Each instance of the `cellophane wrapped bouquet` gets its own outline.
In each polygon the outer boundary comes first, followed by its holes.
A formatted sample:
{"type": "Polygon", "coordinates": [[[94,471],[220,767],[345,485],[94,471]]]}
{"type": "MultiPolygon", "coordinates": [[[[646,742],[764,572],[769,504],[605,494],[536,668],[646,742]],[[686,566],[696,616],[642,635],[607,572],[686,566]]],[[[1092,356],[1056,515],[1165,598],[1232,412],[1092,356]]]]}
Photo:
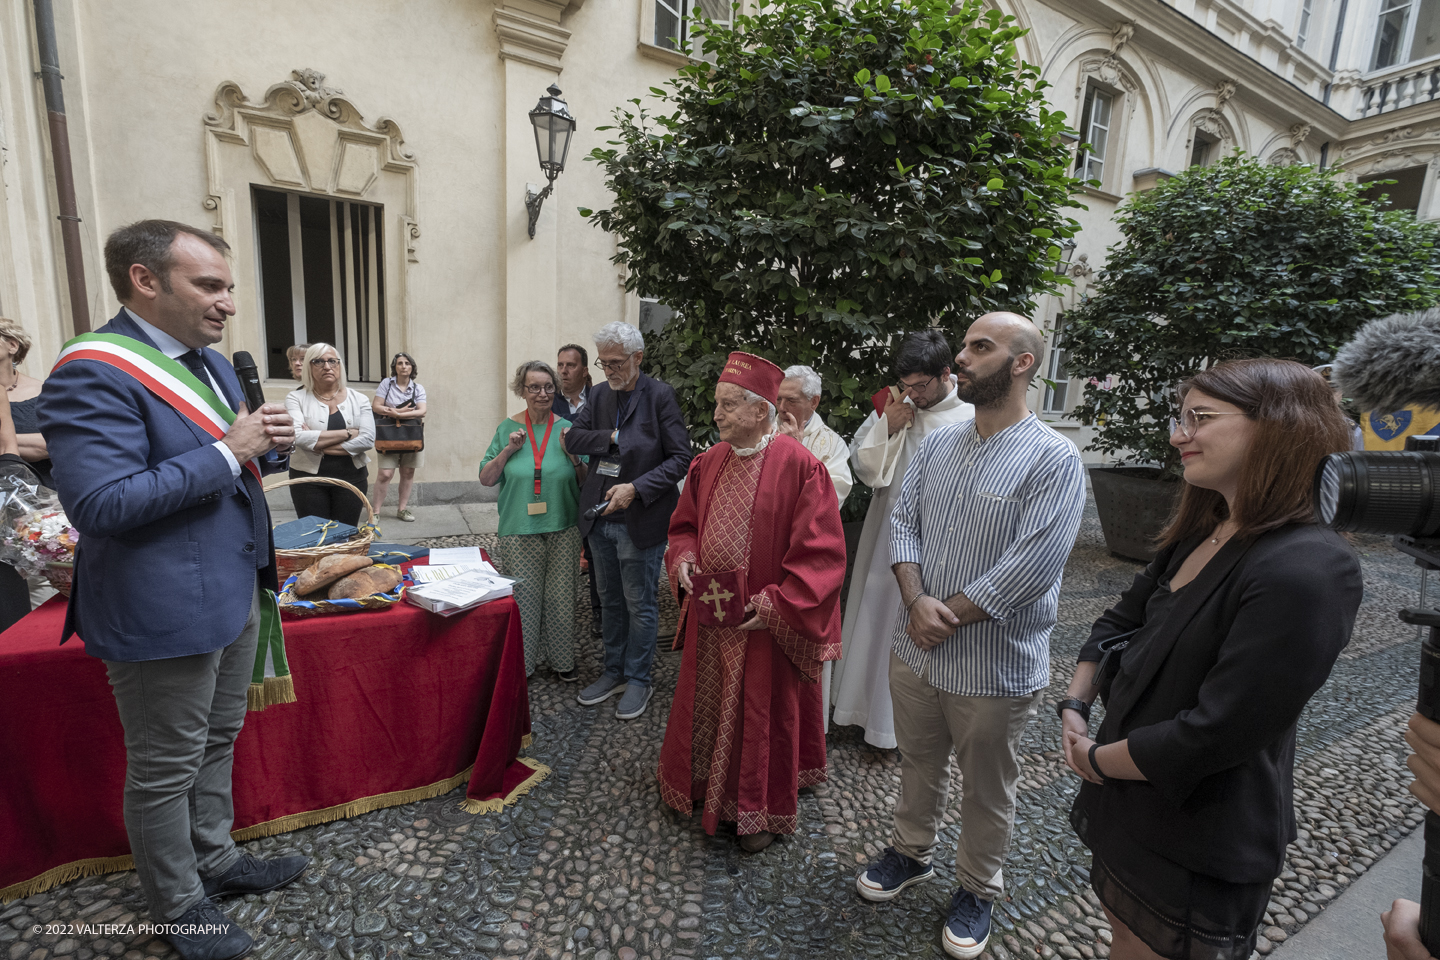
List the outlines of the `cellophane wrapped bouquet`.
{"type": "Polygon", "coordinates": [[[0,477],[0,561],[11,565],[24,577],[40,575],[48,563],[72,561],[80,533],[70,524],[55,492],[22,476],[8,475],[0,477]]]}

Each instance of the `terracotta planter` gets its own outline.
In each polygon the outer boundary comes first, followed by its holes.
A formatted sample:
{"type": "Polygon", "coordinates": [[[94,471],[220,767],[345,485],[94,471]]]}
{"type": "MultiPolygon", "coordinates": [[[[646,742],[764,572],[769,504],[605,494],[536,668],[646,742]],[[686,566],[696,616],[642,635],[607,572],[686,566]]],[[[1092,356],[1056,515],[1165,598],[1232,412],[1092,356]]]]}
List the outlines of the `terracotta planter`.
{"type": "Polygon", "coordinates": [[[1106,547],[1113,553],[1122,557],[1149,562],[1157,553],[1156,540],[1174,513],[1182,489],[1179,481],[1159,479],[1160,471],[1150,467],[1095,467],[1089,473],[1106,547]]]}

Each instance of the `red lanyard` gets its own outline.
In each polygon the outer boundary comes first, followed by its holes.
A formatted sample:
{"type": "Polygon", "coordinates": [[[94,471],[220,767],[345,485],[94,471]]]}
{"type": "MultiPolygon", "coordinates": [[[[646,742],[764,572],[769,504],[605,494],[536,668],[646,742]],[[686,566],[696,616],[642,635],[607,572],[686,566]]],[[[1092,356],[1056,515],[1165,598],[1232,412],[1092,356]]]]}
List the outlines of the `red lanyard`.
{"type": "Polygon", "coordinates": [[[528,409],[525,414],[527,432],[530,439],[534,461],[534,495],[538,499],[541,493],[542,464],[555,419],[553,411],[549,416],[543,441],[537,445],[528,409]]]}

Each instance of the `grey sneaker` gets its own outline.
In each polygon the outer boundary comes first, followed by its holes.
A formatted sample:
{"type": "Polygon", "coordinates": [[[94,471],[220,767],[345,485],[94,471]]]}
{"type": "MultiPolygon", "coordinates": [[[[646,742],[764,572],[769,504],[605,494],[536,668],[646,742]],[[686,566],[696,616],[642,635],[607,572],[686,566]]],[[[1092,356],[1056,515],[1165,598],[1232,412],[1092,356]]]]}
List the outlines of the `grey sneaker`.
{"type": "Polygon", "coordinates": [[[651,686],[629,685],[626,690],[617,707],[616,717],[621,720],[628,720],[636,718],[644,713],[652,694],[653,690],[651,686]]]}
{"type": "Polygon", "coordinates": [[[416,518],[413,512],[408,508],[398,510],[397,514],[397,518],[404,522],[414,522],[416,518]]]}
{"type": "Polygon", "coordinates": [[[581,705],[589,706],[597,704],[615,695],[625,692],[626,688],[626,682],[603,675],[581,691],[576,698],[581,705]]]}

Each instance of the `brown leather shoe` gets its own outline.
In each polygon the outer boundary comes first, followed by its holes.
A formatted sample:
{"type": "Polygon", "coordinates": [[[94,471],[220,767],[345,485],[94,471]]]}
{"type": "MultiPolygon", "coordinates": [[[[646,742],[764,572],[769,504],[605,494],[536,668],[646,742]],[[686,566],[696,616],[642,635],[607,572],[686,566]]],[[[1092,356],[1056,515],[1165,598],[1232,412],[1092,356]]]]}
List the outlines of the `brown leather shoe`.
{"type": "Polygon", "coordinates": [[[748,853],[757,853],[769,846],[775,838],[775,834],[767,831],[763,831],[741,836],[738,841],[742,850],[748,853]]]}

